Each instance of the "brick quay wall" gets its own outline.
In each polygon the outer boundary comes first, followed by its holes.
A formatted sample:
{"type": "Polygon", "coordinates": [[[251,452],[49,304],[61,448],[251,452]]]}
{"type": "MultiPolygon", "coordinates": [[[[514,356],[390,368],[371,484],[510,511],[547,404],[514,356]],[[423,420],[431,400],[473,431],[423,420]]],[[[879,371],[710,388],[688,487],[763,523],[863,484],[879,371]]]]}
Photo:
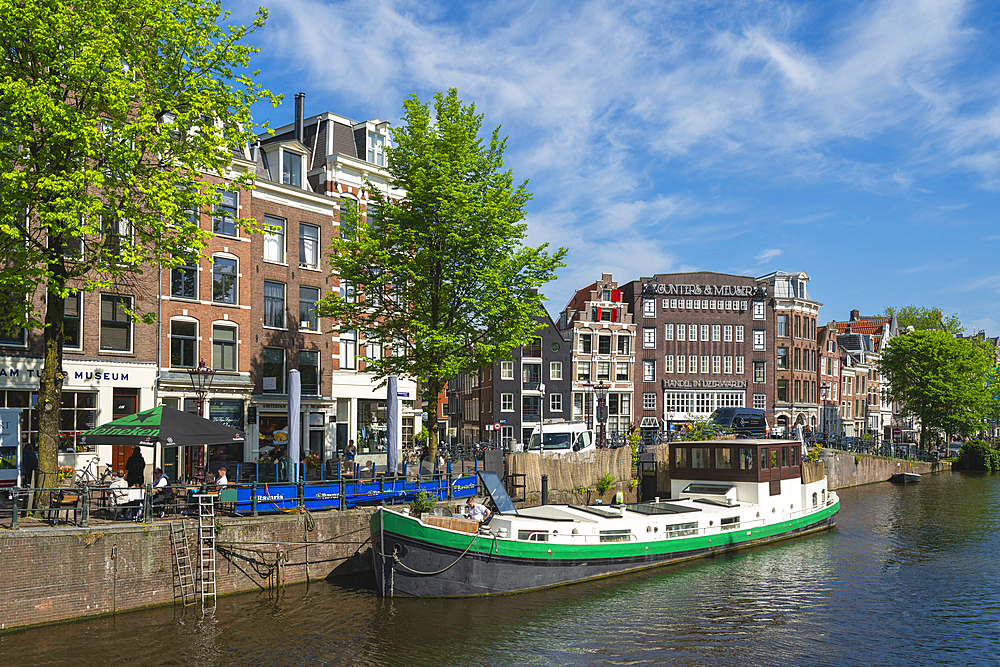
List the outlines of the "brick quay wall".
{"type": "Polygon", "coordinates": [[[821,453],[821,459],[825,465],[829,488],[833,490],[841,488],[888,481],[892,475],[907,472],[922,474],[951,471],[951,463],[946,461],[929,462],[879,457],[824,448],[821,453]]]}
{"type": "MultiPolygon", "coordinates": [[[[133,523],[75,528],[30,528],[0,532],[0,558],[6,565],[0,572],[0,595],[5,612],[0,620],[0,632],[15,628],[182,602],[172,548],[169,521],[147,525],[133,523]]],[[[362,572],[370,569],[368,518],[371,508],[308,514],[285,514],[252,518],[218,518],[216,574],[217,594],[258,591],[278,586],[362,572]]],[[[186,523],[190,559],[197,581],[199,558],[196,519],[186,523]]]]}

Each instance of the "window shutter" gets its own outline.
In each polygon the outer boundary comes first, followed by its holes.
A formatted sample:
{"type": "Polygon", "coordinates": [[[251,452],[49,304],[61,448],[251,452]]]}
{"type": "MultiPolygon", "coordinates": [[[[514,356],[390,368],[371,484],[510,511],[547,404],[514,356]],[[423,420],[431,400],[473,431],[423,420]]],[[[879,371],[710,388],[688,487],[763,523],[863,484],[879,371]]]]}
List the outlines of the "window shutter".
{"type": "Polygon", "coordinates": [[[612,301],[615,302],[620,302],[621,300],[621,291],[618,289],[613,289],[612,292],[612,301]]]}
{"type": "Polygon", "coordinates": [[[602,309],[598,307],[594,309],[596,314],[594,320],[595,321],[597,322],[601,321],[602,309]]]}
{"type": "Polygon", "coordinates": [[[611,308],[611,321],[613,322],[617,322],[617,316],[618,310],[617,308],[613,308],[612,310],[611,308]]]}

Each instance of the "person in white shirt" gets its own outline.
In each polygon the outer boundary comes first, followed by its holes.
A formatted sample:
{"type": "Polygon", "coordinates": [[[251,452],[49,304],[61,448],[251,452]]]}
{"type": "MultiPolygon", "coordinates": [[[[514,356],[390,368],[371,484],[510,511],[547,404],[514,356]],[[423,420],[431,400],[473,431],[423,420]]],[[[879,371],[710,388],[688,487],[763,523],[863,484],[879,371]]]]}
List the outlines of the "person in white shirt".
{"type": "Polygon", "coordinates": [[[215,483],[218,488],[221,489],[228,485],[227,473],[227,469],[224,467],[220,467],[217,472],[218,476],[215,483]]]}
{"type": "Polygon", "coordinates": [[[151,502],[156,508],[158,515],[162,517],[164,513],[164,506],[168,503],[171,494],[168,488],[169,480],[167,476],[163,473],[161,468],[155,468],[153,472],[153,492],[151,498],[151,502]]]}
{"type": "Polygon", "coordinates": [[[493,513],[484,505],[476,502],[474,496],[467,499],[467,515],[469,519],[482,523],[493,513]]]}

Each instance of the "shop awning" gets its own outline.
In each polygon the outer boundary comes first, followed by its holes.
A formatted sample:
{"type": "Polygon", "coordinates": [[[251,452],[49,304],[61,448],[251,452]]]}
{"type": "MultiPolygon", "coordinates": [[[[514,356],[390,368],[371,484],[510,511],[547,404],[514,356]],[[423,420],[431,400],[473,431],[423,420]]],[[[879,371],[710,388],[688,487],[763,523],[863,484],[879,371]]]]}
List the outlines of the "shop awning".
{"type": "Polygon", "coordinates": [[[152,446],[158,442],[164,447],[174,447],[196,445],[214,445],[244,442],[244,434],[223,424],[165,406],[158,407],[115,420],[79,434],[78,438],[79,444],[92,445],[152,446]]]}

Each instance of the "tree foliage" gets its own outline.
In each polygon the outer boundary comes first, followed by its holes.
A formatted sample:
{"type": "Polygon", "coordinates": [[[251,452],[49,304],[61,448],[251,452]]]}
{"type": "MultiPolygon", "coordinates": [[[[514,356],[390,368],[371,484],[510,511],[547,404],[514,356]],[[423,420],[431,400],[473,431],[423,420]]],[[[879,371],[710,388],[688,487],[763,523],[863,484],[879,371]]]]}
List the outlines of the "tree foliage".
{"type": "Polygon", "coordinates": [[[1000,472],[1000,451],[984,442],[976,440],[963,443],[954,465],[955,469],[968,470],[975,470],[993,472],[1000,472]]]}
{"type": "Polygon", "coordinates": [[[915,330],[942,330],[947,331],[954,335],[962,334],[963,328],[957,314],[944,315],[939,307],[927,307],[910,305],[900,308],[886,307],[880,317],[896,317],[900,331],[904,331],[911,325],[915,330]]]}
{"type": "Polygon", "coordinates": [[[715,421],[710,418],[696,418],[689,422],[680,439],[686,441],[708,441],[716,439],[721,435],[728,433],[729,430],[719,426],[715,421]]]}
{"type": "MultiPolygon", "coordinates": [[[[0,246],[7,264],[0,271],[0,326],[7,330],[44,326],[45,361],[40,381],[39,485],[54,487],[61,390],[64,299],[76,293],[129,285],[150,265],[174,266],[203,247],[209,233],[199,228],[194,212],[211,210],[220,195],[201,179],[206,172],[225,177],[236,147],[245,145],[253,134],[249,105],[272,94],[256,85],[246,68],[255,49],[242,41],[267,18],[263,9],[249,27],[222,25],[229,17],[212,0],[88,0],[82,3],[65,0],[0,0],[0,157],[0,246]]],[[[235,175],[237,183],[249,185],[249,175],[235,175]]]]}
{"type": "Polygon", "coordinates": [[[987,384],[987,377],[992,365],[992,356],[982,344],[953,337],[949,332],[938,330],[913,332],[893,338],[880,360],[880,370],[886,379],[891,397],[900,403],[904,413],[918,417],[922,423],[921,444],[926,444],[929,429],[941,429],[947,434],[971,434],[982,428],[983,422],[990,410],[990,394],[987,384]]]}
{"type": "Polygon", "coordinates": [[[387,149],[390,189],[403,197],[388,196],[368,183],[369,201],[364,219],[357,210],[342,216],[340,237],[332,242],[330,262],[354,299],[332,294],[316,309],[321,316],[335,318],[344,329],[357,329],[366,340],[384,344],[387,353],[367,364],[378,379],[394,374],[417,379],[428,402],[430,450],[436,450],[437,397],[449,378],[510,357],[513,349],[528,344],[544,312],[537,288],[553,278],[566,250],[549,253],[546,245],[525,248],[524,207],[530,196],[525,183],[514,186],[511,171],[502,169],[505,141],[496,128],[486,142],[479,136],[483,118],[472,104],[464,105],[454,89],[435,95],[433,110],[414,96],[404,102],[403,126],[392,131],[393,147],[387,149]]]}

